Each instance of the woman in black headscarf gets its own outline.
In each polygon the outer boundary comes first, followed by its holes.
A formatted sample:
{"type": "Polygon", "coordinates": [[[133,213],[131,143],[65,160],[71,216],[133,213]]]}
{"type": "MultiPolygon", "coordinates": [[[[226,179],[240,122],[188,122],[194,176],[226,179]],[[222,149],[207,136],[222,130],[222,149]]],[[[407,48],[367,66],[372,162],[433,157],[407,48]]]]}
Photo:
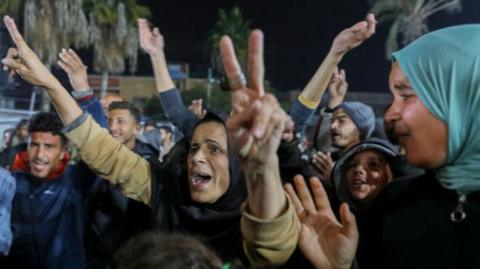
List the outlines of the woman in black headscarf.
{"type": "Polygon", "coordinates": [[[151,202],[153,217],[153,227],[165,230],[178,230],[201,235],[212,246],[221,252],[223,259],[230,260],[242,252],[240,226],[240,206],[245,200],[247,195],[245,183],[239,160],[231,150],[228,144],[225,122],[218,116],[209,112],[203,119],[198,122],[193,133],[192,140],[184,139],[178,142],[174,149],[174,153],[168,157],[166,164],[153,173],[151,202]]]}

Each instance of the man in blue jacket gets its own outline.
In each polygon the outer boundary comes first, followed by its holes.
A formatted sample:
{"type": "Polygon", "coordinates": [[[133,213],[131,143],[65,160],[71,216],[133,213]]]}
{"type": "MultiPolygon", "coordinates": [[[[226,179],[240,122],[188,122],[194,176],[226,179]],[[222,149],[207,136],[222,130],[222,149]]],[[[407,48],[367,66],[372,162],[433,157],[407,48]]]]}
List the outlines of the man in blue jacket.
{"type": "Polygon", "coordinates": [[[66,146],[66,139],[61,132],[62,123],[56,114],[42,112],[33,116],[30,122],[29,131],[30,136],[27,151],[17,154],[12,170],[17,186],[15,196],[13,200],[11,222],[13,233],[13,243],[5,264],[2,268],[8,267],[21,268],[85,268],[84,238],[85,204],[92,185],[97,178],[84,163],[69,166],[69,156],[66,146]]]}

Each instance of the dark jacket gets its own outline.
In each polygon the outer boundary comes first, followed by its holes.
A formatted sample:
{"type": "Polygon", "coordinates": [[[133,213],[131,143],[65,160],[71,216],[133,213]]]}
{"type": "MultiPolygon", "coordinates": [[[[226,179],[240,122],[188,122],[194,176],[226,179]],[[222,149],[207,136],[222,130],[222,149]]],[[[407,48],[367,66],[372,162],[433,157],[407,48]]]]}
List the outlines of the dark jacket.
{"type": "Polygon", "coordinates": [[[362,268],[475,268],[480,268],[480,256],[477,249],[480,244],[480,192],[469,194],[463,208],[467,216],[463,221],[455,222],[451,220],[451,214],[458,205],[458,196],[456,192],[442,188],[432,172],[417,177],[396,180],[389,184],[375,202],[374,212],[366,220],[359,220],[360,238],[360,248],[358,252],[359,261],[362,268]]]}
{"type": "Polygon", "coordinates": [[[248,263],[243,251],[242,243],[243,239],[240,230],[240,204],[246,200],[246,188],[242,171],[238,159],[234,156],[229,156],[230,184],[225,194],[212,204],[196,203],[191,200],[188,187],[186,161],[190,146],[188,138],[183,138],[174,146],[161,166],[152,166],[152,194],[151,198],[152,218],[152,224],[154,228],[169,232],[173,231],[193,234],[201,237],[216,251],[225,262],[240,259],[244,264],[248,263]]]}
{"type": "MultiPolygon", "coordinates": [[[[150,211],[149,207],[142,203],[128,198],[121,192],[120,188],[103,179],[98,178],[95,185],[92,188],[92,195],[88,202],[86,236],[87,268],[105,268],[111,265],[114,254],[120,245],[129,239],[133,236],[150,228],[150,211]]],[[[93,116],[100,126],[106,128],[107,124],[103,109],[94,94],[78,100],[79,105],[86,111],[93,116]]],[[[158,151],[152,146],[136,139],[133,151],[155,165],[158,161],[158,151]]]]}
{"type": "Polygon", "coordinates": [[[13,175],[16,180],[17,188],[12,207],[12,227],[14,238],[8,261],[2,268],[85,268],[85,257],[83,241],[83,234],[85,218],[85,205],[89,190],[96,176],[82,163],[74,166],[68,165],[62,175],[50,180],[41,180],[23,172],[14,172],[13,175]]]}
{"type": "MultiPolygon", "coordinates": [[[[105,268],[112,264],[114,254],[123,243],[127,241],[132,237],[144,231],[148,230],[151,226],[150,213],[150,209],[147,205],[129,198],[124,195],[119,187],[112,184],[106,180],[101,179],[93,189],[93,193],[88,205],[88,223],[86,231],[86,248],[88,260],[87,268],[105,268]]],[[[159,162],[157,161],[158,151],[148,144],[136,140],[133,151],[143,157],[154,165],[159,162]]]]}

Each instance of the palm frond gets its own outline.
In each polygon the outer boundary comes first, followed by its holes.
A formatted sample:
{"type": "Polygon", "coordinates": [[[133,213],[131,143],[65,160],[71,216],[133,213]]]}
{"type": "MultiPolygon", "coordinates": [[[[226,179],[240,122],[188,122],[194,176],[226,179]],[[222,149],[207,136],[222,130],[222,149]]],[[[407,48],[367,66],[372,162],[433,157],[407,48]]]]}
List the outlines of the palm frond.
{"type": "Polygon", "coordinates": [[[429,31],[428,25],[427,23],[428,17],[440,11],[445,11],[451,14],[452,13],[461,10],[461,0],[378,0],[373,3],[371,10],[376,16],[378,21],[384,23],[393,20],[385,46],[387,57],[388,60],[392,52],[399,48],[398,39],[402,40],[402,45],[406,45],[419,37],[429,31]]]}

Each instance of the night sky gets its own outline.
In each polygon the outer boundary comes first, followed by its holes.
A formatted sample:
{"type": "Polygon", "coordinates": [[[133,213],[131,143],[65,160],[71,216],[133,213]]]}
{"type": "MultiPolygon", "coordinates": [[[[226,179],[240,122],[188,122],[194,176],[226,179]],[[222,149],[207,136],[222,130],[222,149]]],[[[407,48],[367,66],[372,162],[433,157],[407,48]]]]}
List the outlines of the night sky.
{"type": "MultiPolygon", "coordinates": [[[[340,31],[364,18],[369,9],[367,0],[319,0],[315,1],[295,0],[246,0],[242,1],[222,0],[139,0],[138,2],[150,6],[152,13],[151,23],[159,27],[165,38],[167,59],[171,63],[189,63],[191,77],[206,77],[209,61],[207,52],[206,39],[217,18],[218,9],[223,8],[229,9],[238,5],[245,19],[250,20],[252,28],[261,28],[265,34],[265,50],[266,78],[276,91],[287,91],[303,88],[314,73],[327,53],[334,38],[340,31]]],[[[389,25],[385,24],[377,26],[377,33],[360,47],[353,50],[343,59],[340,68],[346,68],[350,91],[383,92],[389,91],[387,81],[390,64],[385,58],[384,45],[389,25]]],[[[448,15],[443,11],[429,18],[429,25],[431,30],[453,25],[469,23],[480,23],[480,0],[462,0],[463,12],[448,15]]],[[[151,63],[145,53],[140,53],[137,75],[152,75],[151,63]]],[[[92,49],[79,49],[79,54],[87,65],[92,65],[92,49]]],[[[62,71],[54,68],[54,74],[67,84],[66,74],[62,71]]],[[[0,52],[4,51],[6,45],[3,40],[0,45],[0,52]]],[[[30,93],[28,88],[24,94],[28,101],[30,93]]],[[[7,38],[6,31],[2,25],[3,37],[7,38]]],[[[15,90],[15,95],[22,95],[20,90],[15,90]]]]}
{"type": "MultiPolygon", "coordinates": [[[[166,1],[152,0],[146,0],[142,2],[151,7],[153,24],[159,27],[165,38],[167,59],[170,62],[190,62],[192,76],[201,76],[205,74],[209,64],[205,46],[208,33],[215,23],[218,9],[239,6],[245,19],[251,20],[252,27],[262,29],[265,34],[265,53],[266,77],[278,91],[284,91],[303,88],[320,64],[337,33],[364,18],[369,8],[366,0],[341,0],[295,1],[251,0],[247,1],[205,0],[201,1],[185,0],[166,1]]],[[[350,52],[341,63],[341,67],[346,69],[351,91],[387,91],[387,80],[390,63],[385,60],[384,46],[389,24],[377,26],[377,33],[360,47],[350,52]]],[[[451,15],[441,12],[431,17],[429,25],[432,30],[447,26],[468,23],[480,23],[480,0],[463,0],[463,12],[451,15]]],[[[147,57],[142,55],[139,62],[139,73],[151,74],[151,68],[147,57]]]]}

